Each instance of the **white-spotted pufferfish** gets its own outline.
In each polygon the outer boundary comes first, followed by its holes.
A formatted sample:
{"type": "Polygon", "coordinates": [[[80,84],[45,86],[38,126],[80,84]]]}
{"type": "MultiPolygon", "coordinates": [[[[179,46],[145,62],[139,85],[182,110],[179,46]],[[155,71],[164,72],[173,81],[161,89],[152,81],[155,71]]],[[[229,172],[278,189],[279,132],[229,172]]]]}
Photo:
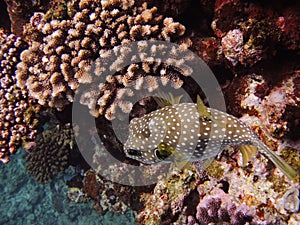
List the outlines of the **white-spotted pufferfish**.
{"type": "Polygon", "coordinates": [[[238,146],[242,153],[244,164],[248,162],[257,149],[271,160],[289,179],[294,180],[297,176],[297,172],[263,143],[247,125],[237,118],[224,112],[211,108],[206,107],[198,96],[197,103],[179,103],[180,98],[175,99],[172,95],[172,101],[161,98],[155,98],[162,108],[154,111],[139,118],[135,118],[130,121],[129,130],[129,136],[124,146],[124,150],[127,156],[143,163],[148,164],[175,162],[189,162],[200,161],[213,158],[217,155],[228,145],[234,145],[238,146]]]}

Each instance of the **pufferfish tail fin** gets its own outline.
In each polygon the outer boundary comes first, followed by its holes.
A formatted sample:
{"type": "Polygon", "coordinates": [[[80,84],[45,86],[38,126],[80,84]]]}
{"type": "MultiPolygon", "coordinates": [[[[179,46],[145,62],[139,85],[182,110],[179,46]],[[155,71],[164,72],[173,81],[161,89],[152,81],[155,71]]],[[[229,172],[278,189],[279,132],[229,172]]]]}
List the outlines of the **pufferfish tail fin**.
{"type": "Polygon", "coordinates": [[[262,153],[264,153],[275,165],[277,167],[282,171],[282,173],[286,175],[290,180],[295,180],[293,181],[299,180],[299,175],[296,170],[295,170],[286,162],[279,156],[271,150],[263,143],[261,142],[259,146],[258,147],[262,153]]]}
{"type": "Polygon", "coordinates": [[[171,106],[175,104],[179,104],[183,96],[184,95],[177,96],[179,97],[173,97],[175,96],[171,93],[166,94],[164,93],[159,93],[158,95],[153,97],[156,102],[159,106],[159,107],[163,108],[167,106],[171,106]]]}

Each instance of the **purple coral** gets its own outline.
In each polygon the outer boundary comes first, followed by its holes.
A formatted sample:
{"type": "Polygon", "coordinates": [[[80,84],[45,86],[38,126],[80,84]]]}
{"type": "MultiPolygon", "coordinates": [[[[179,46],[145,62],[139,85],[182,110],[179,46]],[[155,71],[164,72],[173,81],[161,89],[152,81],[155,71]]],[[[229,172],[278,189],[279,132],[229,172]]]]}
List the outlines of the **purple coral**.
{"type": "Polygon", "coordinates": [[[237,206],[231,202],[229,195],[219,189],[219,195],[215,196],[205,196],[199,203],[197,207],[196,219],[198,220],[200,224],[217,223],[223,222],[223,224],[242,225],[252,221],[252,217],[250,209],[244,204],[237,206]]]}

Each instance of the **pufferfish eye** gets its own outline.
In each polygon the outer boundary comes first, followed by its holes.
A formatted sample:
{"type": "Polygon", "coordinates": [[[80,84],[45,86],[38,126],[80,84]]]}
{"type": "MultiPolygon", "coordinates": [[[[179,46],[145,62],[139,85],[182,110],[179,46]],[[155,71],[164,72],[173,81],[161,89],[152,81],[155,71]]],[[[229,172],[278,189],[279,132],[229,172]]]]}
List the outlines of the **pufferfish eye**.
{"type": "Polygon", "coordinates": [[[160,160],[164,160],[168,158],[172,153],[169,152],[165,150],[161,150],[157,148],[154,150],[154,152],[155,156],[160,160]]]}
{"type": "Polygon", "coordinates": [[[133,156],[141,156],[142,155],[140,151],[134,149],[130,149],[126,152],[130,155],[133,156]]]}

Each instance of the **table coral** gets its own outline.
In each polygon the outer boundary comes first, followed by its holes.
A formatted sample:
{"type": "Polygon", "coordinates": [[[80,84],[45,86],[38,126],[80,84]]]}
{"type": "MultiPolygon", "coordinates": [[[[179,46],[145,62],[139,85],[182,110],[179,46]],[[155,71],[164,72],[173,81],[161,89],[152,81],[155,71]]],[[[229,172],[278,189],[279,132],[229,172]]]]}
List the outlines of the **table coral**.
{"type": "Polygon", "coordinates": [[[51,128],[49,128],[45,131],[35,140],[35,144],[28,154],[26,158],[27,162],[26,166],[29,173],[35,177],[35,179],[42,183],[47,183],[56,176],[59,172],[63,172],[69,164],[69,156],[74,146],[74,139],[73,130],[69,123],[65,125],[57,125],[51,128]]]}
{"type": "Polygon", "coordinates": [[[40,106],[36,104],[34,99],[28,97],[27,91],[21,89],[16,86],[16,78],[14,73],[16,64],[19,60],[20,51],[26,47],[26,45],[24,41],[12,34],[7,34],[2,30],[0,30],[0,63],[0,108],[0,161],[7,163],[9,160],[9,156],[14,153],[20,145],[33,140],[36,134],[36,128],[38,121],[38,115],[40,110],[40,106]]]}
{"type": "Polygon", "coordinates": [[[113,0],[115,1],[97,1],[75,0],[66,4],[67,18],[53,18],[41,13],[36,13],[31,17],[30,22],[25,28],[24,33],[25,37],[29,43],[28,49],[24,50],[21,55],[21,61],[17,66],[17,82],[18,86],[28,89],[31,96],[37,99],[40,104],[49,106],[61,110],[73,100],[74,94],[80,84],[88,82],[87,78],[83,76],[83,70],[102,54],[107,50],[119,45],[123,45],[133,41],[153,39],[168,41],[173,41],[184,34],[185,29],[183,25],[174,22],[172,18],[167,18],[157,13],[157,7],[148,8],[147,3],[142,4],[138,1],[131,0],[125,1],[113,0]]]}

